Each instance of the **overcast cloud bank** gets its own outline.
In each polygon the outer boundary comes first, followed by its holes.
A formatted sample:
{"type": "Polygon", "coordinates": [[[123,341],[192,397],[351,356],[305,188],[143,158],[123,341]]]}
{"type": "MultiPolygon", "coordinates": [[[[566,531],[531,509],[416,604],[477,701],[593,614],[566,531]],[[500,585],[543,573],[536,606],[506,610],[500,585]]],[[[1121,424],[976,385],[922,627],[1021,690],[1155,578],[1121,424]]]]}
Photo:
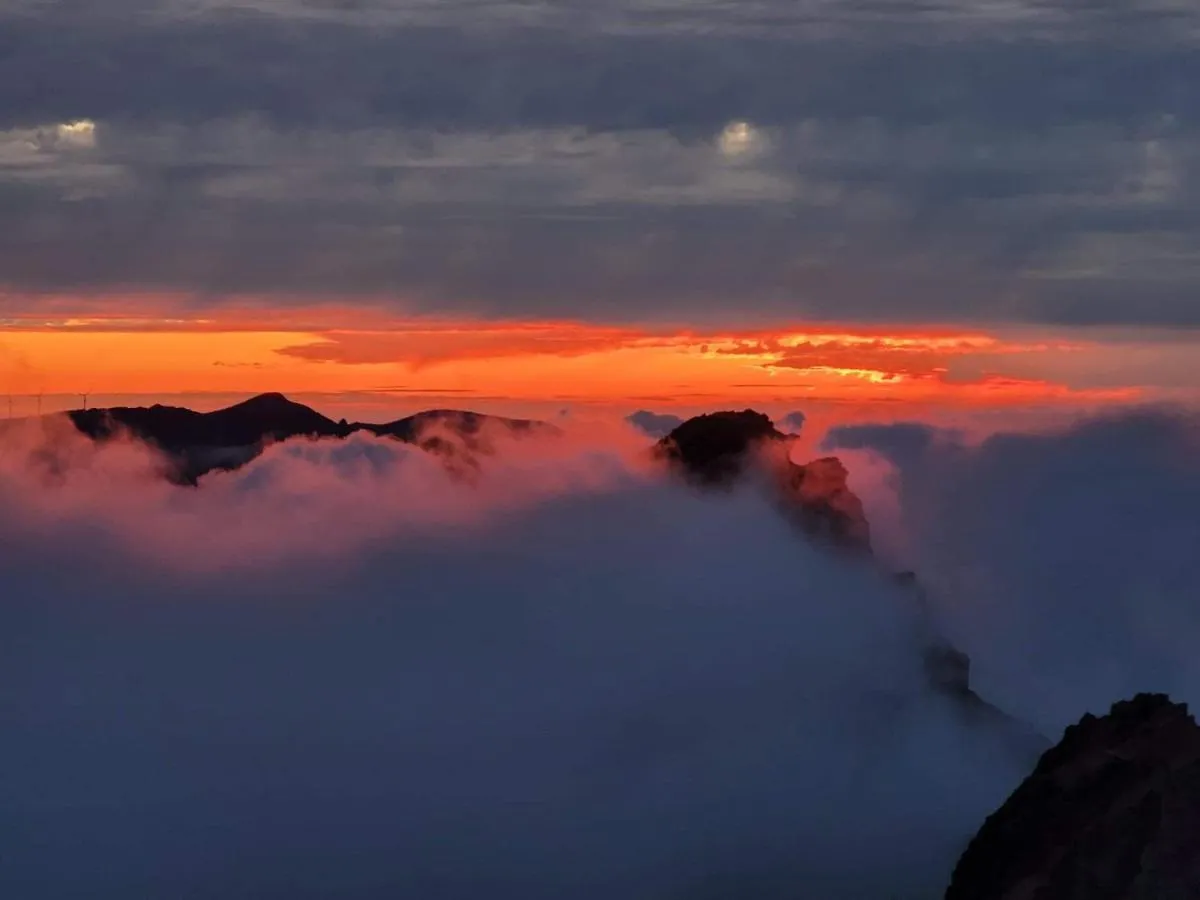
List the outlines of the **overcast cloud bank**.
{"type": "Polygon", "coordinates": [[[330,297],[378,300],[408,311],[610,321],[724,318],[735,301],[743,318],[1198,326],[1197,122],[1199,16],[1191,3],[1144,0],[1133,2],[725,2],[489,3],[400,0],[349,3],[120,1],[105,3],[8,3],[0,15],[0,158],[0,269],[22,312],[45,302],[29,294],[165,292],[205,309],[230,296],[268,295],[282,307],[330,297]]]}

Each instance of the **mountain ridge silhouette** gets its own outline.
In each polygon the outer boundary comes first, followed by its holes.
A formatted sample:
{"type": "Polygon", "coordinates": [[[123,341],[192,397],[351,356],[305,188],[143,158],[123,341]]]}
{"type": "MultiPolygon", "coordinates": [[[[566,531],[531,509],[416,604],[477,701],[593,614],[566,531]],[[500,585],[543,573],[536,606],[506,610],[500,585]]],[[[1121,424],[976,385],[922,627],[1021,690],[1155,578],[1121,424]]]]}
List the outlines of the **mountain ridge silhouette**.
{"type": "Polygon", "coordinates": [[[561,431],[551,423],[452,409],[430,409],[384,423],[336,421],[278,392],[268,392],[211,412],[200,412],[184,407],[157,404],[147,407],[113,407],[69,410],[64,414],[79,432],[96,441],[110,440],[126,434],[162,451],[173,464],[168,476],[177,483],[193,485],[210,471],[235,469],[256,457],[268,444],[300,437],[344,439],[358,432],[396,439],[441,454],[454,453],[456,449],[439,431],[455,435],[470,452],[491,452],[486,433],[496,429],[515,435],[556,434],[561,431]]]}

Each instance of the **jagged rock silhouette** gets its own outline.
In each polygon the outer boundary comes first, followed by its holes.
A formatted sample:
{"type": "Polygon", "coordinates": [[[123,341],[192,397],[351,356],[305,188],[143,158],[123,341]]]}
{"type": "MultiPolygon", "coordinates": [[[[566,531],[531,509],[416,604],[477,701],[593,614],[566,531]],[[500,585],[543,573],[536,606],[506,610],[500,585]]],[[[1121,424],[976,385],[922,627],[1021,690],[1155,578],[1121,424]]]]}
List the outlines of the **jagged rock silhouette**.
{"type": "Polygon", "coordinates": [[[787,452],[794,438],[779,431],[767,415],[747,409],[742,411],[724,411],[697,416],[684,422],[658,442],[657,451],[695,484],[709,488],[729,487],[744,474],[757,455],[778,486],[776,497],[785,513],[806,532],[826,539],[841,548],[870,553],[870,530],[860,499],[847,487],[848,471],[836,456],[818,459],[802,465],[791,461],[787,452]]]}
{"type": "Polygon", "coordinates": [[[1189,900],[1200,897],[1200,729],[1184,704],[1173,703],[1165,694],[1141,694],[1113,705],[1106,716],[1086,715],[1040,758],[1035,769],[997,811],[989,816],[957,864],[945,900],[1189,900]]]}

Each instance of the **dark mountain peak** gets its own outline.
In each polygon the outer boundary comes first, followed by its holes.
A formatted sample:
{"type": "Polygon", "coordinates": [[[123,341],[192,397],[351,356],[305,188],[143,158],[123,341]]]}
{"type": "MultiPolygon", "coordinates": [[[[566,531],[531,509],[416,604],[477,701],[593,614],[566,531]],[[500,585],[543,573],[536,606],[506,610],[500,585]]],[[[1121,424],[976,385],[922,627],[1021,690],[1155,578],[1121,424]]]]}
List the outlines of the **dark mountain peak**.
{"type": "Polygon", "coordinates": [[[279,392],[268,392],[252,397],[226,408],[226,411],[233,410],[241,410],[266,412],[290,409],[296,407],[309,408],[290,400],[283,394],[279,392]]]}
{"type": "Polygon", "coordinates": [[[335,421],[279,392],[268,392],[212,412],[200,413],[184,408],[158,404],[148,407],[115,407],[72,411],[68,417],[78,430],[94,440],[108,440],[125,433],[161,449],[169,457],[171,477],[177,482],[194,485],[201,476],[215,469],[235,469],[256,457],[268,443],[299,437],[345,438],[358,431],[408,442],[441,456],[455,471],[468,472],[478,465],[477,456],[494,451],[491,437],[498,433],[525,434],[559,434],[560,430],[547,422],[508,418],[469,411],[445,409],[428,410],[382,425],[335,421]]]}
{"type": "Polygon", "coordinates": [[[271,392],[254,396],[231,406],[208,413],[207,416],[231,419],[236,417],[255,418],[269,427],[274,422],[292,422],[305,420],[315,423],[332,423],[329,419],[307,406],[291,400],[281,393],[271,392]]]}
{"type": "Polygon", "coordinates": [[[808,533],[823,537],[844,548],[870,551],[869,527],[861,502],[848,486],[848,471],[837,457],[824,457],[799,466],[788,458],[787,451],[795,439],[777,429],[769,416],[751,409],[739,411],[721,411],[697,416],[682,423],[656,444],[656,452],[679,470],[688,480],[706,487],[729,487],[741,478],[756,461],[756,451],[768,450],[759,459],[776,481],[781,509],[800,527],[808,533]]]}
{"type": "Polygon", "coordinates": [[[340,433],[337,424],[309,407],[292,401],[280,393],[274,392],[259,395],[229,407],[204,414],[204,437],[202,443],[212,446],[247,446],[270,440],[282,440],[299,436],[336,436],[340,433]]]}
{"type": "Polygon", "coordinates": [[[945,900],[1059,900],[1065,898],[1124,900],[1200,896],[1200,857],[1196,836],[1200,834],[1200,729],[1184,704],[1173,703],[1163,694],[1139,694],[1130,700],[1117,702],[1106,716],[1087,715],[1066,730],[1060,742],[1043,754],[1034,771],[985,823],[958,862],[945,900]]]}
{"type": "Polygon", "coordinates": [[[679,425],[658,442],[657,450],[675,464],[692,480],[711,485],[728,485],[741,475],[752,451],[764,442],[787,441],[787,436],[777,430],[769,416],[750,409],[739,411],[722,411],[695,416],[679,425]]]}
{"type": "Polygon", "coordinates": [[[535,432],[541,434],[559,434],[561,430],[552,424],[536,420],[511,418],[466,410],[440,409],[422,411],[382,425],[358,424],[352,427],[364,429],[379,436],[389,436],[410,442],[419,441],[426,430],[442,428],[465,440],[474,438],[487,427],[494,427],[502,433],[523,434],[535,432]]]}
{"type": "Polygon", "coordinates": [[[1175,703],[1165,694],[1141,693],[1131,699],[1115,703],[1108,714],[1102,717],[1087,714],[1077,723],[1067,728],[1060,742],[1043,756],[1035,773],[1053,773],[1094,752],[1117,753],[1123,757],[1145,755],[1143,751],[1133,752],[1137,743],[1146,738],[1153,738],[1153,745],[1146,750],[1156,755],[1169,750],[1172,743],[1166,737],[1174,736],[1197,741],[1197,749],[1200,754],[1200,732],[1186,704],[1175,703]]]}

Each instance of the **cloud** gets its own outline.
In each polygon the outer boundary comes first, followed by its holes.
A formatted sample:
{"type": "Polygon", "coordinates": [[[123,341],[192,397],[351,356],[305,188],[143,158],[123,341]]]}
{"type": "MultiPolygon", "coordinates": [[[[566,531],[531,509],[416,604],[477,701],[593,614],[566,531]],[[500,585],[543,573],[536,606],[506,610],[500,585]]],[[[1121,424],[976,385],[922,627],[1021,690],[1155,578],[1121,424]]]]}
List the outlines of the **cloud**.
{"type": "Polygon", "coordinates": [[[648,436],[655,438],[663,438],[682,423],[684,419],[672,414],[662,414],[640,409],[626,417],[626,421],[648,436]]]}
{"type": "Polygon", "coordinates": [[[744,3],[663,4],[642,2],[548,5],[442,3],[156,3],[128,0],[98,9],[25,3],[0,12],[0,35],[20,50],[0,60],[0,266],[9,288],[30,292],[155,290],[188,294],[200,305],[229,294],[267,294],[283,306],[325,297],[386,297],[411,311],[618,320],[716,316],[737,296],[745,317],[1196,326],[1197,168],[1195,11],[1163,3],[1103,4],[744,3]],[[4,136],[72,128],[58,152],[16,153],[4,136]],[[1046,55],[1054,41],[1071,51],[1046,55]]]}
{"type": "Polygon", "coordinates": [[[901,467],[918,461],[937,437],[945,435],[958,439],[958,435],[921,422],[900,422],[889,424],[857,424],[835,427],[826,435],[825,444],[829,449],[836,450],[846,449],[857,450],[869,449],[877,451],[890,461],[901,467]]]}
{"type": "MultiPolygon", "coordinates": [[[[754,487],[707,497],[665,480],[628,429],[582,435],[567,423],[564,439],[507,444],[468,485],[408,446],[358,436],[345,442],[286,441],[237,472],[208,476],[195,491],[164,485],[147,448],[119,442],[96,448],[66,430],[7,436],[0,454],[0,681],[5,740],[0,746],[0,828],[8,835],[0,887],[31,900],[88,892],[102,899],[188,891],[194,896],[507,896],[784,897],[801,885],[831,899],[935,895],[964,840],[1023,774],[989,733],[967,730],[925,689],[916,665],[924,625],[912,600],[879,571],[831,557],[793,532],[754,487]]],[[[1145,410],[974,440],[921,423],[834,428],[826,443],[851,461],[851,484],[866,495],[874,533],[904,552],[928,588],[931,615],[972,657],[977,689],[1048,733],[1135,690],[1163,689],[1194,703],[1200,691],[1193,650],[1197,619],[1197,422],[1169,412],[1145,410]]]]}
{"type": "Polygon", "coordinates": [[[0,465],[0,576],[7,587],[0,608],[0,712],[6,724],[0,759],[5,891],[33,900],[86,892],[100,898],[185,892],[198,898],[248,896],[634,897],[793,896],[799,883],[827,898],[916,896],[938,888],[965,837],[1020,775],[988,733],[965,730],[924,686],[916,664],[921,628],[912,602],[874,568],[849,565],[802,540],[754,489],[708,498],[672,484],[613,441],[522,443],[490,461],[473,487],[451,479],[432,460],[402,445],[359,438],[342,443],[294,441],[272,447],[241,471],[207,477],[195,491],[162,485],[146,448],[118,443],[99,448],[57,433],[28,469],[30,445],[10,441],[0,465]]]}
{"type": "Polygon", "coordinates": [[[1140,409],[1063,424],[1041,434],[1000,433],[980,441],[918,423],[883,426],[847,426],[830,431],[826,449],[842,452],[864,448],[894,467],[888,479],[897,489],[901,513],[894,530],[907,559],[933,589],[938,611],[951,635],[973,657],[981,691],[1027,712],[1031,719],[1049,733],[1078,717],[1080,709],[1102,710],[1112,699],[1143,690],[1162,690],[1194,703],[1200,692],[1200,670],[1184,647],[1200,632],[1200,610],[1195,601],[1200,569],[1190,548],[1200,537],[1195,510],[1200,499],[1200,471],[1196,464],[1200,425],[1194,415],[1140,409]]]}
{"type": "Polygon", "coordinates": [[[406,327],[399,324],[390,331],[329,333],[318,340],[281,348],[276,352],[301,359],[352,364],[405,362],[413,371],[441,363],[470,359],[502,359],[510,357],[545,355],[567,358],[635,346],[667,346],[680,339],[615,327],[590,327],[578,323],[562,322],[497,324],[482,322],[475,325],[466,322],[441,324],[415,322],[406,327]]]}
{"type": "Polygon", "coordinates": [[[803,427],[807,417],[803,411],[794,411],[788,413],[781,419],[780,423],[789,433],[799,433],[803,427]]]}

